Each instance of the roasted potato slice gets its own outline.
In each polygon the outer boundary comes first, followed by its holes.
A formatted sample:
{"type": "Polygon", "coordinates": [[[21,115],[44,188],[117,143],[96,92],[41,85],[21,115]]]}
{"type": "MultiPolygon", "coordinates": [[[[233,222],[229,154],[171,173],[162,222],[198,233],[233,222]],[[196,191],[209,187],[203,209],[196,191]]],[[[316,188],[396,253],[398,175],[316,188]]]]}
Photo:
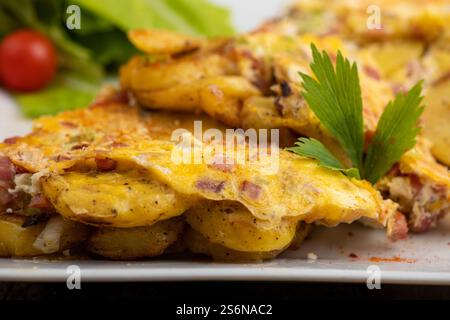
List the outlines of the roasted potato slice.
{"type": "Polygon", "coordinates": [[[194,57],[175,59],[164,59],[160,61],[151,61],[147,58],[138,56],[133,58],[120,69],[120,80],[122,88],[137,91],[150,91],[166,89],[170,88],[176,85],[185,84],[204,78],[217,76],[221,76],[234,73],[234,67],[230,61],[224,56],[217,54],[209,54],[207,55],[197,55],[194,57]]]}
{"type": "Polygon", "coordinates": [[[175,242],[182,233],[184,222],[180,217],[158,222],[155,224],[148,226],[132,228],[99,228],[87,242],[87,249],[91,252],[110,259],[124,259],[124,260],[158,256],[164,252],[169,246],[175,242]]]}
{"type": "Polygon", "coordinates": [[[26,221],[26,216],[8,215],[0,215],[0,257],[8,257],[12,256],[23,257],[35,256],[59,252],[70,248],[79,244],[87,238],[90,232],[90,227],[62,218],[57,240],[58,243],[52,245],[56,250],[49,248],[43,233],[48,223],[43,222],[38,224],[27,227],[23,226],[26,221]],[[37,245],[37,238],[40,238],[41,245],[37,245]]]}
{"type": "Polygon", "coordinates": [[[276,250],[264,252],[247,252],[234,250],[216,243],[211,242],[204,236],[190,227],[186,232],[184,238],[186,244],[189,250],[194,253],[203,254],[212,257],[215,261],[232,262],[252,262],[273,259],[282,252],[284,248],[276,250]]]}
{"type": "Polygon", "coordinates": [[[128,228],[149,225],[161,220],[167,219],[181,214],[191,205],[187,200],[165,185],[151,178],[146,171],[133,170],[125,172],[69,172],[61,174],[52,174],[42,179],[41,184],[43,193],[51,202],[58,212],[69,219],[96,226],[124,227],[128,228]]]}
{"type": "Polygon", "coordinates": [[[217,76],[198,80],[192,83],[178,85],[168,89],[155,91],[138,91],[134,92],[137,100],[142,106],[152,109],[160,109],[177,111],[192,112],[202,110],[214,118],[219,119],[225,123],[234,127],[240,127],[240,111],[242,103],[247,97],[260,94],[257,88],[252,85],[249,81],[242,77],[230,76],[217,76]]]}
{"type": "Polygon", "coordinates": [[[312,229],[312,225],[304,223],[300,223],[297,228],[295,237],[291,244],[282,249],[263,252],[251,252],[239,251],[231,249],[216,243],[213,243],[200,233],[189,227],[186,231],[183,238],[185,244],[190,251],[194,253],[203,254],[210,256],[216,261],[229,262],[254,262],[272,259],[276,257],[286,248],[298,249],[312,229]]]}
{"type": "Polygon", "coordinates": [[[165,30],[141,29],[136,29],[128,32],[128,37],[131,43],[137,48],[146,53],[153,54],[170,54],[193,50],[199,48],[203,42],[201,39],[178,33],[165,30]]]}
{"type": "Polygon", "coordinates": [[[194,207],[189,210],[185,213],[186,220],[193,229],[199,232],[211,242],[237,251],[252,252],[264,252],[280,250],[289,245],[295,237],[297,222],[285,219],[280,224],[275,227],[270,229],[264,228],[256,218],[242,205],[237,202],[229,201],[208,201],[194,207]]]}
{"type": "Polygon", "coordinates": [[[361,49],[359,56],[367,61],[374,59],[378,66],[377,71],[381,73],[381,77],[397,83],[405,84],[414,74],[413,64],[418,63],[421,56],[424,50],[424,44],[418,41],[402,41],[398,40],[393,42],[371,44],[361,49]]]}
{"type": "Polygon", "coordinates": [[[426,106],[423,116],[424,128],[424,133],[426,137],[430,139],[433,144],[432,151],[433,155],[446,165],[450,166],[450,127],[449,123],[450,115],[450,76],[447,80],[428,88],[427,92],[424,99],[424,103],[426,106]]]}

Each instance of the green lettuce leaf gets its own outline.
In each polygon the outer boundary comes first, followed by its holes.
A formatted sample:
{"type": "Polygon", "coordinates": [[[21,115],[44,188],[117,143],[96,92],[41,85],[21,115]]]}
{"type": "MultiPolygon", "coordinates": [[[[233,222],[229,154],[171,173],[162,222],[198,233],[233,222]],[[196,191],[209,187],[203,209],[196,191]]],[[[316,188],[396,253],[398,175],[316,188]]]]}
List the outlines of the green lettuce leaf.
{"type": "Polygon", "coordinates": [[[53,115],[63,111],[86,107],[91,102],[92,102],[99,87],[74,76],[72,75],[67,74],[63,75],[60,75],[56,82],[47,88],[38,92],[21,94],[15,94],[14,96],[16,100],[21,107],[21,110],[26,117],[32,118],[47,115],[53,115]]]}
{"type": "Polygon", "coordinates": [[[129,0],[125,1],[109,0],[74,0],[73,3],[79,5],[84,8],[109,21],[124,31],[137,28],[155,28],[172,30],[199,36],[201,35],[210,36],[231,35],[234,31],[230,21],[230,16],[228,11],[217,6],[209,3],[205,0],[129,0]]]}
{"type": "Polygon", "coordinates": [[[55,113],[85,105],[92,99],[94,91],[82,89],[66,79],[68,73],[97,88],[107,72],[116,72],[118,67],[138,51],[128,42],[126,32],[134,28],[162,28],[198,36],[220,36],[232,34],[234,30],[231,25],[229,12],[204,0],[129,0],[125,1],[109,0],[0,0],[0,37],[19,28],[29,28],[37,30],[50,38],[56,46],[58,53],[59,75],[50,87],[36,93],[15,95],[26,116],[31,117],[55,113]],[[68,17],[66,10],[71,3],[81,6],[81,30],[68,30],[65,25],[68,17]]]}

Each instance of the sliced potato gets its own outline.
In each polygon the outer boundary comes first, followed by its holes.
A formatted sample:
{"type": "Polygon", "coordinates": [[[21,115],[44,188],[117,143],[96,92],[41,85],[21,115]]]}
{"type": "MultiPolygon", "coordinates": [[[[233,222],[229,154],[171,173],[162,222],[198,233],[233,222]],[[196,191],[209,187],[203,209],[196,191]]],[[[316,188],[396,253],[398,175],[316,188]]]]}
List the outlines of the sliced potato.
{"type": "Polygon", "coordinates": [[[137,48],[149,54],[159,54],[164,53],[169,54],[186,51],[189,51],[200,47],[203,42],[203,40],[179,33],[164,30],[142,29],[137,29],[129,32],[128,37],[132,44],[137,48]]]}
{"type": "MultiPolygon", "coordinates": [[[[14,256],[21,257],[25,257],[43,255],[43,251],[34,246],[36,240],[45,228],[46,222],[27,227],[23,227],[26,217],[15,215],[2,215],[0,218],[0,257],[7,257],[14,256]]],[[[58,252],[68,249],[77,245],[89,237],[90,227],[65,219],[64,218],[62,228],[61,235],[59,239],[59,248],[58,252]]]]}
{"type": "Polygon", "coordinates": [[[71,172],[60,174],[52,174],[42,179],[41,184],[44,195],[49,199],[58,212],[69,219],[96,226],[126,227],[127,228],[147,225],[182,214],[191,204],[167,186],[152,179],[144,172],[131,170],[126,172],[71,172]]]}
{"type": "Polygon", "coordinates": [[[446,81],[438,84],[427,89],[427,93],[425,94],[424,103],[426,107],[423,115],[424,129],[425,136],[433,143],[432,152],[434,156],[447,165],[450,166],[450,127],[449,123],[450,115],[450,78],[446,81]]]}
{"type": "Polygon", "coordinates": [[[205,55],[197,55],[194,57],[174,59],[169,58],[159,61],[151,61],[147,58],[138,56],[133,58],[120,69],[120,80],[122,88],[137,91],[150,91],[166,89],[170,88],[176,85],[187,84],[200,79],[216,76],[220,76],[233,73],[233,66],[227,58],[218,54],[209,54],[205,55]]]}
{"type": "Polygon", "coordinates": [[[158,256],[164,252],[169,246],[175,242],[182,233],[184,223],[182,218],[174,218],[168,220],[162,221],[150,226],[139,227],[135,228],[100,228],[92,235],[87,244],[87,249],[91,252],[110,259],[124,259],[124,260],[158,256]]]}
{"type": "Polygon", "coordinates": [[[382,78],[404,84],[411,76],[411,63],[417,61],[422,55],[424,48],[424,44],[417,41],[406,41],[395,41],[384,43],[377,43],[366,46],[359,53],[359,55],[367,60],[374,59],[378,66],[381,73],[382,78]]]}
{"type": "Polygon", "coordinates": [[[237,251],[254,252],[263,252],[281,250],[290,244],[295,237],[297,222],[284,219],[279,225],[271,229],[264,228],[256,218],[242,205],[237,202],[229,201],[208,201],[192,208],[185,213],[186,220],[192,228],[200,233],[211,242],[237,251]]]}
{"type": "Polygon", "coordinates": [[[219,119],[225,123],[234,127],[240,126],[240,111],[243,100],[251,96],[260,94],[257,88],[252,85],[249,81],[242,77],[230,76],[217,76],[198,80],[192,83],[177,85],[167,89],[154,91],[138,91],[134,92],[137,100],[142,106],[152,109],[160,109],[176,111],[193,112],[202,110],[215,119],[219,119]]]}
{"type": "Polygon", "coordinates": [[[234,250],[226,247],[219,244],[210,242],[205,236],[189,227],[185,234],[184,240],[189,250],[194,253],[203,254],[212,257],[215,261],[232,262],[251,262],[273,259],[282,252],[284,248],[282,249],[264,252],[247,252],[234,250]]]}

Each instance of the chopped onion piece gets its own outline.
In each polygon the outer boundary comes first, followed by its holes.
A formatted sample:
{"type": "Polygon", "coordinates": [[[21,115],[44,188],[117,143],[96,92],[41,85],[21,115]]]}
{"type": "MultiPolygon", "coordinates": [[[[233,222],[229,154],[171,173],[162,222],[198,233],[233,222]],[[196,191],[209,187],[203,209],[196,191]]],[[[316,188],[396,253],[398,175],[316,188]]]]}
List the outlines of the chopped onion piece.
{"type": "Polygon", "coordinates": [[[51,218],[47,223],[44,229],[39,235],[33,244],[34,247],[39,250],[46,254],[54,253],[59,251],[60,247],[60,240],[62,233],[64,225],[64,221],[62,217],[58,215],[51,218]]]}

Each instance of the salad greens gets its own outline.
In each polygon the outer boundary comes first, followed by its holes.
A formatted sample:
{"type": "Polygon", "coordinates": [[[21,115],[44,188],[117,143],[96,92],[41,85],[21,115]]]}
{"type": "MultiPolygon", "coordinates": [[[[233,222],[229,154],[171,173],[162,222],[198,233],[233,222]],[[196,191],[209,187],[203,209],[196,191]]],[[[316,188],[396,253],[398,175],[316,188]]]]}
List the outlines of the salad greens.
{"type": "Polygon", "coordinates": [[[230,20],[230,15],[228,11],[210,3],[206,0],[47,0],[1,0],[0,5],[0,38],[19,28],[31,28],[43,33],[51,39],[58,51],[59,73],[52,85],[40,92],[15,95],[26,116],[34,117],[46,114],[54,114],[60,111],[85,106],[93,97],[101,82],[108,73],[116,71],[119,65],[125,62],[138,51],[127,40],[126,32],[135,28],[157,28],[173,30],[198,36],[226,36],[234,33],[230,20]],[[66,11],[69,5],[78,5],[80,9],[80,29],[69,30],[66,26],[66,21],[70,15],[66,11]]]}
{"type": "Polygon", "coordinates": [[[327,51],[320,52],[312,43],[313,60],[311,67],[315,78],[302,73],[304,91],[302,93],[309,106],[322,123],[339,143],[352,163],[352,168],[345,168],[343,164],[329,152],[322,143],[314,139],[300,138],[296,145],[288,150],[297,154],[318,160],[321,165],[336,170],[342,171],[349,176],[365,179],[374,184],[400,159],[403,154],[414,146],[420,129],[417,125],[420,116],[424,109],[421,105],[422,81],[417,84],[405,94],[400,93],[385,108],[378,123],[375,134],[369,143],[367,152],[364,157],[364,147],[363,114],[361,92],[356,63],[351,64],[339,51],[335,69],[327,51]]]}

